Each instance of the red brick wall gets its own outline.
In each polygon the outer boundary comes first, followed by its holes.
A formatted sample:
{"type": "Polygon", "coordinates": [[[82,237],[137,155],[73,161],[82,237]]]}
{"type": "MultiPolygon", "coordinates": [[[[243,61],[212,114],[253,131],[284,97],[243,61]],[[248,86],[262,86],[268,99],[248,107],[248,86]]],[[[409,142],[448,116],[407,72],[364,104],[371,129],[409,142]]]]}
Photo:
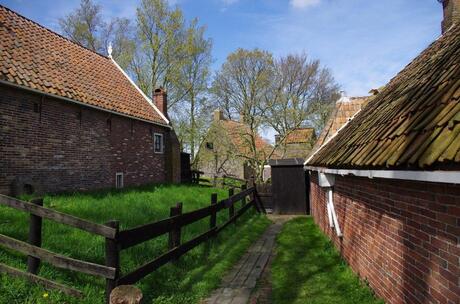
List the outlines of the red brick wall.
{"type": "Polygon", "coordinates": [[[49,192],[76,190],[84,190],[115,187],[115,172],[124,172],[124,186],[130,186],[165,181],[165,154],[154,154],[152,132],[167,133],[164,128],[150,124],[48,97],[1,85],[0,86],[0,193],[10,193],[12,183],[17,179],[29,181],[39,190],[49,192]],[[34,112],[34,105],[42,108],[38,113],[34,112]]]}
{"type": "Polygon", "coordinates": [[[383,179],[372,179],[348,176],[337,176],[334,191],[334,203],[343,236],[342,240],[337,237],[334,229],[329,227],[326,205],[326,191],[318,186],[317,173],[311,173],[311,210],[315,221],[330,238],[354,271],[367,281],[379,297],[385,299],[386,303],[460,303],[460,185],[454,185],[383,179]]]}

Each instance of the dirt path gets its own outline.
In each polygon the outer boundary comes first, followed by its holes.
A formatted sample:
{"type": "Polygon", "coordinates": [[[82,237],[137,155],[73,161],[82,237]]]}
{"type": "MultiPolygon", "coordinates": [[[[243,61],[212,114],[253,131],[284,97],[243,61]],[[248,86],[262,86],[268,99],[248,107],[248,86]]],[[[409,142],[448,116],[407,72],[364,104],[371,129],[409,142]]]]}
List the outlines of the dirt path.
{"type": "MultiPolygon", "coordinates": [[[[261,293],[266,294],[263,288],[258,288],[254,295],[253,292],[259,279],[263,276],[262,285],[266,285],[264,281],[269,279],[269,271],[265,271],[268,263],[272,256],[275,245],[276,237],[281,230],[284,223],[295,217],[291,216],[268,216],[273,222],[259,239],[250,247],[248,251],[224,278],[220,288],[215,291],[204,303],[211,304],[247,304],[251,298],[251,303],[256,303],[262,300],[261,293]]],[[[261,303],[270,303],[265,301],[261,303]]]]}

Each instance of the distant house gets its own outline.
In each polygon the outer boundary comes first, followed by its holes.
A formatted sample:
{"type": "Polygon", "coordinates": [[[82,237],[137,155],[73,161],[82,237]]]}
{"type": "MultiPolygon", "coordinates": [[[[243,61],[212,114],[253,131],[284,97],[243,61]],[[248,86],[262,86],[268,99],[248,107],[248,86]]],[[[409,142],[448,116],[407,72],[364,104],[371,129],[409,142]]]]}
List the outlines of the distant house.
{"type": "Polygon", "coordinates": [[[460,0],[444,0],[443,34],[407,66],[357,114],[324,143],[307,161],[305,165],[310,174],[310,202],[313,217],[322,230],[329,235],[338,250],[356,272],[369,283],[378,296],[390,304],[415,303],[460,303],[460,249],[459,245],[460,235],[460,0]]]}
{"type": "Polygon", "coordinates": [[[153,102],[137,87],[112,58],[106,57],[82,47],[1,5],[0,7],[0,193],[6,194],[38,191],[43,192],[55,192],[131,186],[170,181],[177,181],[180,177],[180,158],[178,141],[168,119],[166,91],[160,89],[156,90],[153,102]]]}
{"type": "MultiPolygon", "coordinates": [[[[252,136],[249,127],[242,122],[226,119],[221,110],[215,110],[212,123],[200,147],[196,157],[196,168],[204,172],[205,175],[210,177],[227,175],[242,179],[248,178],[254,174],[249,165],[249,160],[252,159],[264,160],[272,154],[273,148],[269,143],[257,134],[252,136]],[[252,137],[254,138],[255,150],[253,147],[252,137]]],[[[273,153],[273,158],[278,154],[273,153]]]]}
{"type": "MultiPolygon", "coordinates": [[[[350,120],[368,103],[369,99],[374,97],[367,96],[363,97],[348,97],[343,95],[336,103],[334,108],[330,115],[330,116],[320,135],[316,141],[311,151],[315,151],[328,141],[332,137],[350,120]]],[[[308,153],[303,155],[304,157],[308,155],[308,153]]]]}
{"type": "Polygon", "coordinates": [[[316,140],[316,136],[314,128],[296,128],[298,129],[291,130],[285,138],[280,135],[275,135],[275,144],[277,147],[277,151],[279,155],[283,158],[305,158],[310,152],[316,140]]]}

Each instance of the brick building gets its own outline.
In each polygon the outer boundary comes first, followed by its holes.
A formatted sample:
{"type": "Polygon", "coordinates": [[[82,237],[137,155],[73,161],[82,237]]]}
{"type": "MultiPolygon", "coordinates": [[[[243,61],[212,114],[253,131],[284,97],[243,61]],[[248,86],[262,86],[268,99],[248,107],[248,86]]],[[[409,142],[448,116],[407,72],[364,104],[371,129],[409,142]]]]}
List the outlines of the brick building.
{"type": "Polygon", "coordinates": [[[297,128],[292,130],[283,138],[279,135],[275,135],[275,144],[277,148],[278,155],[283,158],[287,159],[292,158],[303,158],[310,153],[316,140],[316,136],[314,128],[297,128]]]}
{"type": "Polygon", "coordinates": [[[177,139],[167,117],[167,93],[161,89],[156,90],[153,102],[136,86],[111,57],[106,57],[84,48],[0,5],[0,193],[6,194],[28,192],[56,192],[130,186],[171,181],[176,181],[180,178],[179,147],[177,139]]]}
{"type": "Polygon", "coordinates": [[[341,98],[336,102],[335,106],[328,119],[321,133],[315,143],[311,151],[316,151],[329,140],[350,120],[365,106],[372,97],[368,96],[364,97],[348,97],[342,94],[341,98]]]}
{"type": "MultiPolygon", "coordinates": [[[[205,175],[210,177],[227,175],[242,179],[248,178],[253,175],[252,171],[248,164],[248,159],[255,159],[254,151],[257,153],[257,159],[264,160],[272,153],[273,148],[268,142],[258,135],[252,136],[249,127],[242,122],[226,119],[221,110],[215,110],[213,116],[213,121],[200,147],[196,157],[196,168],[205,173],[205,175]],[[253,137],[255,140],[256,151],[251,147],[253,137]]],[[[273,157],[276,158],[277,154],[273,152],[273,157]]]]}
{"type": "Polygon", "coordinates": [[[368,282],[375,292],[389,304],[404,303],[459,303],[460,297],[460,26],[460,0],[443,1],[444,10],[443,34],[404,69],[349,122],[307,160],[306,167],[310,172],[310,197],[312,214],[316,222],[331,239],[355,272],[368,282]]]}

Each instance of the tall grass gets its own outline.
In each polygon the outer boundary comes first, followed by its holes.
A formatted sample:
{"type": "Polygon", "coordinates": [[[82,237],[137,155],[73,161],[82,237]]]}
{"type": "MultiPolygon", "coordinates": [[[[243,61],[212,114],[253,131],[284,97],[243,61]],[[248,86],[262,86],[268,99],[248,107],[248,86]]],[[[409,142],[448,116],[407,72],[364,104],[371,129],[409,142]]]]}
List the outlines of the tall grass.
{"type": "MultiPolygon", "coordinates": [[[[185,255],[178,262],[166,265],[144,279],[138,285],[143,291],[147,303],[187,303],[196,303],[218,285],[223,274],[231,265],[237,261],[247,248],[264,230],[269,221],[252,210],[241,218],[237,227],[229,227],[207,246],[201,245],[185,255]]],[[[90,193],[77,193],[44,197],[44,206],[102,224],[114,219],[119,221],[122,230],[155,221],[169,216],[169,208],[177,202],[183,202],[184,213],[209,205],[211,193],[218,193],[219,200],[228,196],[225,190],[193,186],[163,185],[116,191],[102,191],[90,193]]],[[[0,303],[104,303],[104,280],[70,271],[60,270],[43,263],[39,275],[77,288],[85,292],[85,299],[79,300],[65,296],[55,291],[46,292],[42,287],[0,274],[0,303]]],[[[43,224],[43,242],[42,247],[67,256],[100,264],[104,264],[104,238],[44,219],[43,224]]],[[[154,258],[167,250],[167,235],[122,251],[121,258],[122,274],[131,271],[154,258]]],[[[4,207],[0,207],[0,233],[26,241],[28,230],[28,214],[4,207]]],[[[22,269],[26,269],[26,257],[0,247],[0,262],[22,269]]],[[[184,228],[182,234],[182,242],[193,238],[209,229],[209,217],[184,228]]],[[[228,220],[228,212],[224,210],[218,214],[218,225],[228,220]]]]}

